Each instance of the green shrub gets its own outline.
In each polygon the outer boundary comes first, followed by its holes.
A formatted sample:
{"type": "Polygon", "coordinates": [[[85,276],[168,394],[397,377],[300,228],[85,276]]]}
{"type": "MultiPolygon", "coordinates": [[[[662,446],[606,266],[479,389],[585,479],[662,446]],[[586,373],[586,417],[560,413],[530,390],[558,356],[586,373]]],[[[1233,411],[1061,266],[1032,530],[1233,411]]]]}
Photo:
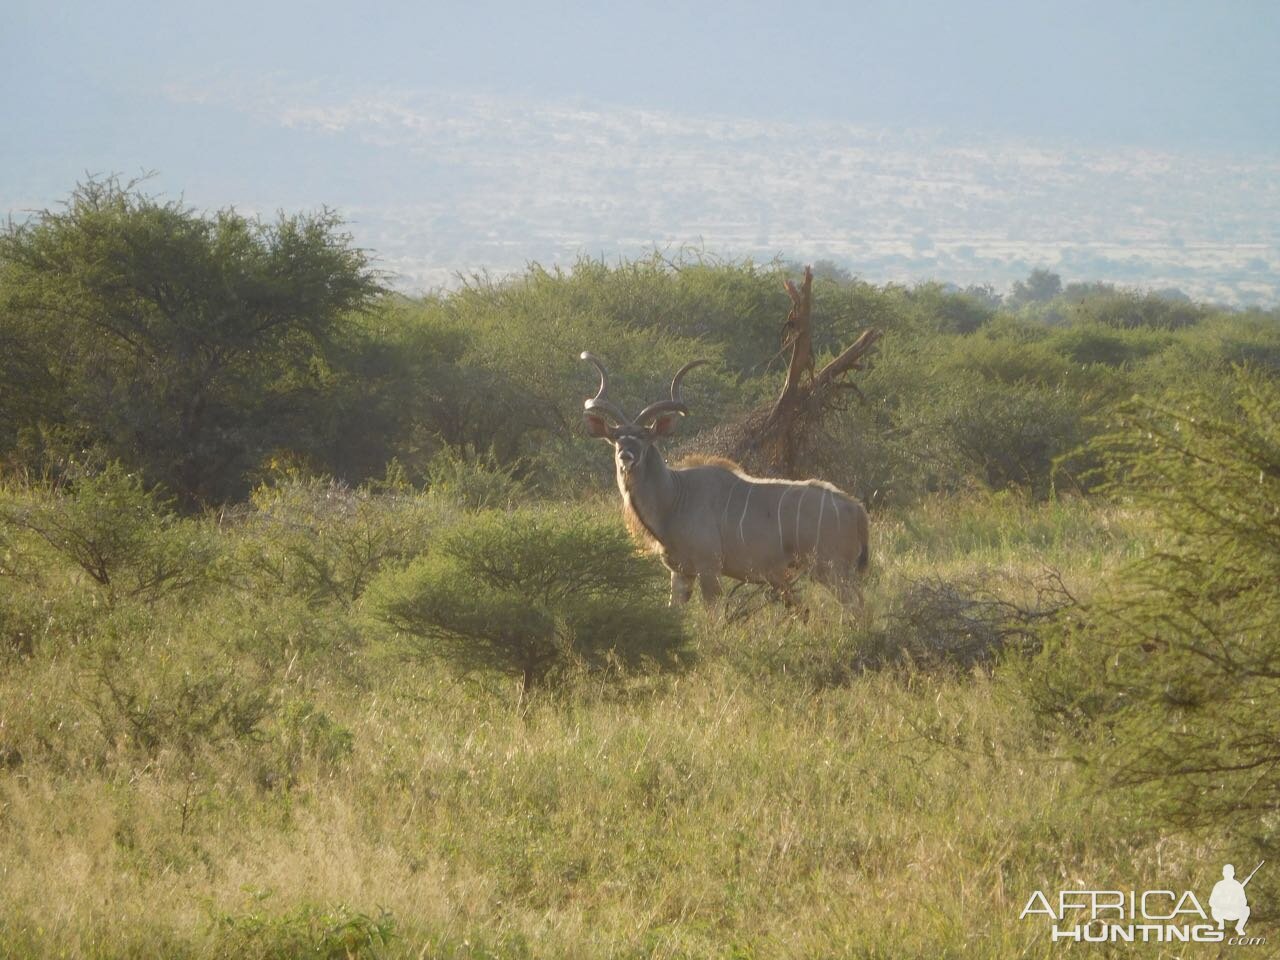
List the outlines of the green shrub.
{"type": "Polygon", "coordinates": [[[238,655],[245,670],[253,669],[264,680],[285,673],[304,673],[358,680],[360,664],[357,654],[364,639],[347,610],[336,605],[316,604],[309,596],[261,589],[262,583],[245,590],[228,590],[222,595],[186,609],[166,611],[170,618],[181,618],[180,631],[188,635],[219,636],[223,648],[238,655]]]}
{"type": "Polygon", "coordinates": [[[1154,293],[1112,289],[1097,291],[1072,304],[1066,313],[1073,322],[1090,322],[1121,329],[1141,328],[1171,330],[1193,326],[1207,318],[1212,311],[1209,307],[1187,301],[1174,300],[1154,293]]]}
{"type": "Polygon", "coordinates": [[[1109,366],[1125,366],[1158,354],[1174,342],[1174,334],[1162,330],[1117,328],[1097,322],[1084,322],[1055,330],[1047,345],[1075,364],[1103,364],[1109,366]]]}
{"type": "Polygon", "coordinates": [[[1051,492],[1057,460],[1075,449],[1086,434],[1079,399],[1062,386],[1052,388],[1026,383],[1003,384],[968,376],[937,385],[919,405],[901,410],[898,419],[906,434],[902,441],[938,489],[955,489],[974,479],[993,489],[1023,486],[1039,497],[1051,492]]]}
{"type": "Polygon", "coordinates": [[[946,348],[940,367],[933,375],[944,382],[971,371],[978,374],[986,381],[1007,385],[1032,384],[1048,387],[1054,387],[1064,382],[1070,371],[1070,364],[1051,349],[1044,341],[1028,342],[1004,336],[977,335],[972,337],[954,338],[943,344],[946,348]]]}
{"type": "MultiPolygon", "coordinates": [[[[1204,368],[1214,377],[1224,377],[1233,365],[1246,366],[1260,373],[1273,377],[1280,376],[1280,310],[1268,313],[1224,314],[1179,337],[1178,343],[1186,366],[1204,368]]],[[[1182,373],[1180,369],[1171,382],[1177,386],[1182,373]]]]}
{"type": "Polygon", "coordinates": [[[420,652],[442,657],[462,670],[495,669],[520,677],[524,690],[563,676],[573,668],[636,667],[647,661],[671,666],[684,650],[684,634],[679,616],[662,603],[664,577],[656,563],[639,556],[619,523],[581,516],[574,510],[528,509],[509,514],[489,512],[450,532],[423,558],[379,578],[370,591],[369,606],[377,618],[416,639],[420,652]]]}
{"type": "Polygon", "coordinates": [[[432,458],[427,471],[429,488],[433,494],[472,510],[478,510],[508,507],[527,493],[521,480],[515,476],[515,465],[502,465],[491,449],[486,455],[467,450],[468,455],[453,448],[445,447],[432,458]]]}
{"type": "Polygon", "coordinates": [[[201,638],[178,636],[140,610],[115,611],[96,637],[93,649],[86,654],[86,669],[79,682],[79,697],[89,706],[104,744],[153,757],[168,749],[188,761],[195,753],[242,741],[265,741],[263,726],[272,712],[274,692],[244,673],[227,651],[202,649],[201,638]]]}
{"type": "Polygon", "coordinates": [[[259,908],[236,914],[215,912],[212,916],[211,931],[216,942],[215,957],[243,960],[373,960],[383,956],[394,937],[395,924],[392,915],[384,911],[375,916],[355,911],[343,903],[327,908],[304,903],[291,913],[272,915],[259,908]]]}
{"type": "Polygon", "coordinates": [[[337,722],[309,698],[298,698],[286,702],[278,712],[274,740],[276,765],[264,765],[259,774],[259,782],[270,787],[282,782],[293,785],[304,762],[309,760],[329,769],[349,757],[354,747],[354,735],[349,728],[337,722]]]}
{"type": "Polygon", "coordinates": [[[911,291],[910,299],[916,308],[931,314],[940,333],[969,334],[978,330],[992,320],[996,313],[990,289],[972,288],[965,291],[948,291],[940,283],[922,283],[911,291]]]}
{"type": "Polygon", "coordinates": [[[1225,406],[1216,397],[1184,392],[1159,403],[1136,400],[1123,409],[1114,429],[1093,443],[1094,450],[1111,463],[1112,492],[1151,512],[1164,532],[1162,543],[1123,572],[1099,599],[1074,611],[1067,628],[1051,631],[1045,655],[1035,664],[1029,689],[1043,714],[1079,730],[1102,723],[1102,768],[1111,782],[1132,789],[1163,822],[1209,827],[1274,850],[1276,825],[1266,817],[1280,805],[1280,754],[1275,735],[1280,723],[1280,511],[1280,383],[1258,374],[1239,372],[1233,380],[1234,396],[1225,406]]]}
{"type": "Polygon", "coordinates": [[[272,486],[259,487],[240,527],[240,557],[260,593],[298,597],[313,605],[336,604],[345,609],[357,601],[378,571],[388,563],[405,560],[424,551],[446,514],[439,504],[403,486],[380,493],[370,486],[353,489],[331,479],[294,477],[272,486]]]}
{"type": "MultiPolygon", "coordinates": [[[[51,487],[39,484],[18,485],[8,489],[0,503],[0,529],[29,532],[88,577],[109,603],[121,598],[153,602],[166,595],[185,591],[211,579],[219,550],[213,533],[203,521],[178,517],[159,493],[145,487],[141,478],[113,462],[101,470],[51,487]]],[[[38,574],[38,559],[30,554],[24,559],[10,559],[23,573],[38,574]]],[[[13,547],[7,553],[15,558],[13,547]]]]}

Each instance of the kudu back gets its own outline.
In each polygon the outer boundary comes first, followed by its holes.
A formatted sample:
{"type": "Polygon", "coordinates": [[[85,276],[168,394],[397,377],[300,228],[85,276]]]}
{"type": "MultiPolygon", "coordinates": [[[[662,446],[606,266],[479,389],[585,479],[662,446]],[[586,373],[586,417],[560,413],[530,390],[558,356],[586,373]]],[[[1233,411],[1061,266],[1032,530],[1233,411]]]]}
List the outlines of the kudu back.
{"type": "Polygon", "coordinates": [[[594,365],[601,379],[596,395],[583,403],[587,433],[610,443],[614,448],[616,478],[627,522],[633,533],[658,552],[671,572],[671,604],[681,604],[690,597],[695,579],[706,602],[713,602],[721,595],[720,575],[747,582],[768,583],[786,594],[799,573],[808,572],[847,605],[860,598],[857,580],[869,560],[869,521],[863,505],[833,485],[817,480],[793,481],[751,477],[730,461],[712,458],[675,468],[668,466],[655,442],[673,432],[679,418],[689,413],[682,394],[682,380],[690,370],[708,361],[696,359],[679,369],[672,382],[670,399],[649,404],[632,419],[607,397],[609,374],[601,361],[586,351],[580,356],[594,365]]]}

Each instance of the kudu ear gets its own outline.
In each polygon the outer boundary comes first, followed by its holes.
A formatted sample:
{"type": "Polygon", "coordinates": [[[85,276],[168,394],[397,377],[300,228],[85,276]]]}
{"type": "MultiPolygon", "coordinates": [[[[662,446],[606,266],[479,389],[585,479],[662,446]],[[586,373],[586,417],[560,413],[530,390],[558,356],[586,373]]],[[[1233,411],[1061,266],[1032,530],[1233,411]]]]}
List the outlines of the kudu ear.
{"type": "Polygon", "coordinates": [[[666,436],[674,432],[679,417],[675,414],[665,414],[655,419],[650,429],[651,433],[656,437],[666,436]]]}
{"type": "Polygon", "coordinates": [[[584,421],[588,434],[593,437],[607,440],[611,438],[611,429],[605,419],[597,415],[588,413],[584,415],[584,421]]]}

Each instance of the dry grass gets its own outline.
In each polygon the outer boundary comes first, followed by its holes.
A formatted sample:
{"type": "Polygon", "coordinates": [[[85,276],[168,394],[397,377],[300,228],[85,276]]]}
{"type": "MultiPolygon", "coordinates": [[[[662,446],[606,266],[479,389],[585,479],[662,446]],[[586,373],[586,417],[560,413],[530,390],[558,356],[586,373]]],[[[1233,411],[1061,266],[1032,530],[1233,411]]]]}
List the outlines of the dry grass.
{"type": "Polygon", "coordinates": [[[1034,724],[1013,686],[997,674],[905,669],[824,676],[890,614],[897,586],[926,570],[950,576],[995,568],[1010,574],[1051,563],[1085,586],[1129,551],[1133,519],[1071,504],[1036,507],[988,500],[952,513],[933,506],[879,522],[869,625],[844,625],[820,599],[808,624],[773,609],[732,627],[691,610],[702,659],[685,674],[637,677],[618,688],[591,680],[518,706],[512,690],[406,662],[383,644],[365,646],[357,668],[338,673],[286,666],[261,678],[279,701],[301,698],[351,736],[351,752],[312,746],[293,753],[282,777],[278,730],[266,744],[236,744],[191,758],[162,752],[146,758],[94,735],[92,714],[70,692],[82,667],[75,651],[7,663],[0,677],[0,730],[23,758],[0,775],[0,939],[6,956],[342,957],[344,931],[367,956],[519,957],[1056,956],[1042,929],[1017,919],[1029,891],[1078,878],[1136,878],[1197,853],[1185,845],[1142,837],[1107,800],[1090,795],[1034,724]],[[366,936],[386,911],[396,934],[388,946],[366,936]]]}

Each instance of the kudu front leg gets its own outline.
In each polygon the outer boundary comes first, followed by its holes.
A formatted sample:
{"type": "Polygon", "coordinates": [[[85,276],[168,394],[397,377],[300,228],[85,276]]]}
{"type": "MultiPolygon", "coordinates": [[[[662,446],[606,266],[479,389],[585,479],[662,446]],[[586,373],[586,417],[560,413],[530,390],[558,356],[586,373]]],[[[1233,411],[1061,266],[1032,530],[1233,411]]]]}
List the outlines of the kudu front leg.
{"type": "Polygon", "coordinates": [[[669,605],[673,607],[681,606],[687,602],[691,596],[695,577],[685,575],[672,570],[671,577],[671,591],[669,605]]]}
{"type": "Polygon", "coordinates": [[[715,607],[722,595],[722,591],[718,574],[713,573],[698,575],[698,581],[703,601],[707,607],[715,607]]]}

